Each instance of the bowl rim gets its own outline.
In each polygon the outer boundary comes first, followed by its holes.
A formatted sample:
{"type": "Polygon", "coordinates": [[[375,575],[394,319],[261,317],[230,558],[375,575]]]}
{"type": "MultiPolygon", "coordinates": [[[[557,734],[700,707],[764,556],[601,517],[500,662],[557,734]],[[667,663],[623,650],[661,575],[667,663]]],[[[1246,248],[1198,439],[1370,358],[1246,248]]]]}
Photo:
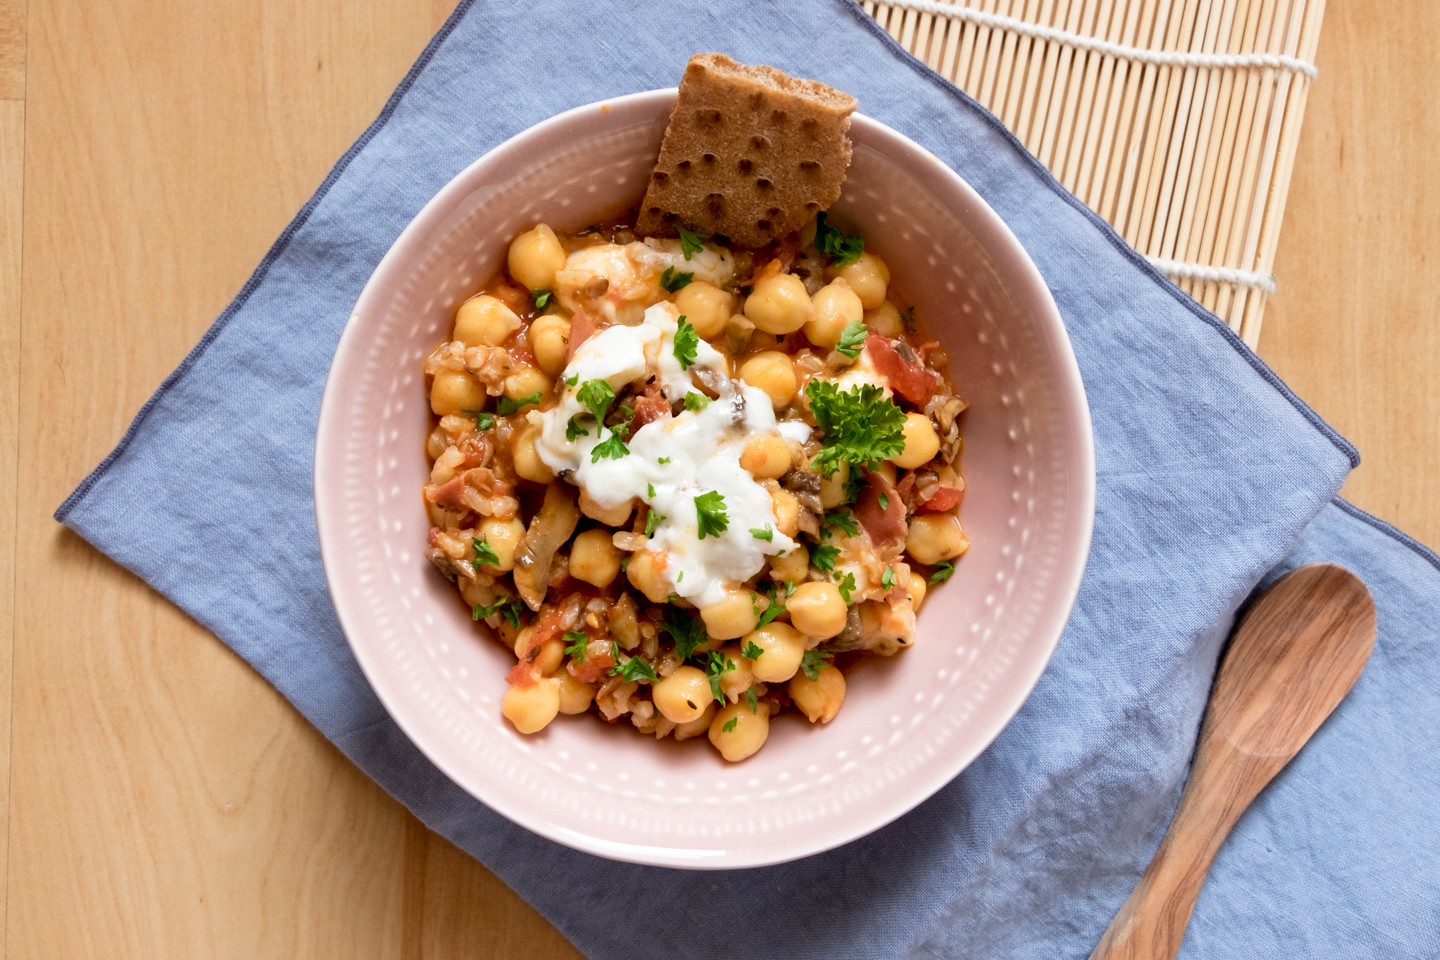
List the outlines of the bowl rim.
{"type": "Polygon", "coordinates": [[[397,685],[378,660],[378,652],[356,642],[356,614],[339,601],[348,591],[330,557],[343,553],[338,510],[333,526],[322,507],[344,472],[339,466],[345,458],[321,456],[342,424],[336,372],[361,344],[361,320],[388,274],[397,273],[411,246],[447,216],[454,203],[475,189],[474,178],[488,167],[504,165],[508,154],[525,141],[542,136],[597,110],[674,102],[677,87],[637,92],[581,105],[549,117],[494,146],[460,171],[423,206],[380,259],[357,299],[332,357],[319,411],[312,471],[316,530],[326,582],[343,635],[367,682],[387,713],[415,747],[450,781],[510,822],[564,846],[604,858],[645,865],[687,869],[729,869],[766,866],[811,856],[848,844],[899,819],[939,791],[984,752],[1028,700],[1060,640],[1072,612],[1089,555],[1094,519],[1096,488],[1094,441],[1088,402],[1068,332],[1043,276],[1010,228],[967,181],[928,150],[877,119],[858,112],[852,116],[852,132],[858,125],[868,142],[888,156],[912,154],[961,195],[967,206],[967,226],[991,255],[1009,260],[1028,287],[1027,309],[1038,313],[1037,325],[1057,360],[1052,378],[1061,408],[1074,408],[1082,428],[1070,434],[1073,498],[1066,519],[1066,541],[1050,589],[1055,598],[1031,632],[1046,639],[1027,647],[1012,662],[1004,677],[1007,706],[974,721],[981,729],[969,748],[929,763],[916,789],[868,809],[819,841],[794,843],[762,856],[736,856],[734,850],[708,859],[685,858],[683,849],[621,842],[560,828],[522,806],[507,803],[480,778],[464,777],[448,768],[435,744],[391,704],[397,685]]]}

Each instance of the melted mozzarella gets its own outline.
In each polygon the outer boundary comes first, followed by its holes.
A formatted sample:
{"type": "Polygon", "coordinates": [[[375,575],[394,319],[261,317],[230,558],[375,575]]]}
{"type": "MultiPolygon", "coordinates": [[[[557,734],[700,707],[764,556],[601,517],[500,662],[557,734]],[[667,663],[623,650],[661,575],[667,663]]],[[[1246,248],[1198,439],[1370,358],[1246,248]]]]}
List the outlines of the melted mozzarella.
{"type": "Polygon", "coordinates": [[[616,506],[637,497],[664,518],[654,530],[647,549],[667,554],[666,574],[675,593],[701,607],[721,600],[728,585],[747,580],[762,569],[766,557],[794,548],[795,542],[776,530],[772,496],[738,462],[751,434],[778,430],[771,404],[764,392],[726,377],[724,356],[700,340],[695,364],[683,371],[673,352],[678,313],[672,303],[660,303],[648,309],[639,327],[609,326],[579,348],[561,377],[576,379],[557,406],[541,415],[542,426],[537,448],[541,460],[558,475],[564,473],[602,507],[616,506]],[[587,379],[606,379],[613,388],[654,375],[668,401],[682,401],[687,393],[700,392],[694,376],[699,368],[713,371],[722,387],[719,398],[701,410],[655,420],[638,430],[628,444],[628,456],[594,460],[593,449],[611,436],[609,429],[599,428],[587,414],[581,419],[590,435],[567,441],[565,428],[572,417],[586,412],[575,395],[587,379]],[[713,491],[721,494],[729,523],[722,534],[701,539],[694,498],[713,491]],[[752,536],[752,529],[773,531],[769,542],[752,536]]]}

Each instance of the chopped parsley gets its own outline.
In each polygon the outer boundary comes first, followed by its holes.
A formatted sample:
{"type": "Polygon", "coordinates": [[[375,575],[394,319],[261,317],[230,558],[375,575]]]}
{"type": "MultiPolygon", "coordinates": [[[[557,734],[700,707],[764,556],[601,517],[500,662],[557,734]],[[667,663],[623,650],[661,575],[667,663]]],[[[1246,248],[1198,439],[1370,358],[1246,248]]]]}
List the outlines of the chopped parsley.
{"type": "Polygon", "coordinates": [[[588,409],[598,422],[603,422],[605,415],[615,398],[614,390],[606,380],[597,378],[587,381],[578,389],[576,397],[579,402],[588,409]]]}
{"type": "Polygon", "coordinates": [[[839,554],[839,548],[829,544],[820,544],[812,548],[810,552],[811,563],[819,570],[826,572],[832,571],[839,554]]]}
{"type": "Polygon", "coordinates": [[[578,383],[579,375],[580,374],[576,373],[562,381],[568,386],[574,386],[578,383]]]}
{"type": "Polygon", "coordinates": [[[732,732],[735,730],[738,724],[738,716],[734,716],[722,726],[722,731],[727,733],[732,732]]]}
{"type": "Polygon", "coordinates": [[[461,413],[466,413],[472,415],[475,420],[477,429],[482,431],[491,429],[494,424],[494,416],[487,412],[477,409],[462,409],[461,413]]]}
{"type": "Polygon", "coordinates": [[[528,405],[536,405],[541,401],[543,394],[539,391],[518,399],[512,399],[508,397],[501,397],[498,402],[497,408],[500,415],[504,416],[512,414],[528,405]]]}
{"type": "Polygon", "coordinates": [[[847,234],[829,224],[825,213],[821,212],[816,219],[816,230],[814,245],[817,250],[831,257],[831,266],[840,267],[858,259],[864,249],[864,242],[861,236],[847,234]]]}
{"type": "Polygon", "coordinates": [[[834,382],[812,377],[805,390],[813,416],[823,432],[823,447],[810,466],[828,478],[843,462],[868,472],[877,469],[880,461],[899,455],[904,449],[905,414],[896,404],[885,398],[881,387],[862,383],[842,393],[834,382]]]}
{"type": "Polygon", "coordinates": [[[759,646],[752,641],[747,640],[742,648],[742,655],[752,661],[758,659],[764,652],[759,646]]]}
{"type": "Polygon", "coordinates": [[[656,492],[653,483],[647,483],[647,493],[648,497],[652,499],[656,496],[656,492]]]}
{"type": "Polygon", "coordinates": [[[837,344],[836,351],[852,360],[856,359],[863,348],[868,335],[868,329],[863,321],[856,321],[851,322],[845,327],[837,344]]]}
{"type": "Polygon", "coordinates": [[[553,295],[552,291],[548,289],[530,290],[530,292],[536,309],[541,310],[545,309],[553,295]]]}
{"type": "Polygon", "coordinates": [[[645,535],[647,538],[652,537],[659,524],[667,520],[667,517],[660,515],[652,509],[649,513],[647,517],[645,529],[645,535]]]}
{"type": "Polygon", "coordinates": [[[683,314],[678,319],[678,324],[674,339],[673,353],[682,370],[686,370],[695,364],[697,358],[699,338],[696,330],[687,320],[683,314]]]}
{"type": "Polygon", "coordinates": [[[771,623],[786,609],[783,600],[794,594],[795,588],[793,581],[787,579],[783,595],[777,595],[778,584],[772,582],[765,590],[770,602],[768,607],[761,612],[758,608],[758,603],[752,603],[756,610],[757,624],[757,629],[771,623]]]}
{"type": "Polygon", "coordinates": [[[736,669],[735,661],[718,651],[713,651],[707,654],[704,669],[710,684],[714,699],[724,704],[724,697],[722,693],[720,681],[723,673],[736,669]]]}
{"type": "Polygon", "coordinates": [[[708,234],[700,234],[689,231],[682,227],[677,227],[680,237],[683,256],[686,261],[691,260],[692,255],[703,250],[702,240],[710,238],[708,234]]]}
{"type": "Polygon", "coordinates": [[[768,542],[773,542],[773,530],[772,525],[768,524],[763,529],[757,528],[751,528],[749,531],[754,538],[768,542]]]}
{"type": "Polygon", "coordinates": [[[846,604],[850,604],[852,592],[856,589],[856,583],[852,573],[847,572],[842,580],[837,582],[837,586],[843,600],[846,604]]]}
{"type": "Polygon", "coordinates": [[[826,661],[831,660],[834,655],[816,650],[807,650],[802,656],[801,669],[809,679],[813,681],[818,680],[819,673],[822,667],[826,665],[826,661]]]}
{"type": "Polygon", "coordinates": [[[955,569],[953,563],[946,561],[937,565],[929,577],[929,583],[933,585],[940,584],[948,580],[953,574],[955,569]]]}
{"type": "Polygon", "coordinates": [[[671,457],[661,457],[663,458],[658,458],[657,463],[660,465],[665,465],[671,462],[671,457]]]}
{"type": "Polygon", "coordinates": [[[895,577],[893,567],[887,566],[881,579],[881,585],[887,589],[893,588],[895,584],[895,577]]]}
{"type": "Polygon", "coordinates": [[[882,511],[883,510],[888,510],[890,500],[888,495],[884,493],[878,494],[878,503],[882,511]]]}
{"type": "Polygon", "coordinates": [[[828,528],[837,528],[847,536],[858,536],[860,527],[849,511],[839,510],[825,514],[823,522],[827,530],[825,537],[829,537],[828,528]]]}
{"type": "Polygon", "coordinates": [[[697,392],[687,392],[684,402],[685,411],[698,412],[704,409],[712,402],[710,398],[697,392]]]}
{"type": "Polygon", "coordinates": [[[667,292],[676,293],[692,282],[694,278],[693,272],[679,272],[671,265],[665,269],[660,279],[660,284],[667,292]]]}
{"type": "Polygon", "coordinates": [[[524,605],[520,601],[506,598],[487,606],[478,605],[472,606],[472,619],[477,621],[494,615],[498,613],[504,617],[512,627],[518,629],[520,625],[519,614],[524,605]]]}
{"type": "Polygon", "coordinates": [[[566,644],[565,653],[577,662],[583,665],[589,640],[587,634],[577,631],[572,631],[564,634],[562,638],[566,644]]]}
{"type": "Polygon", "coordinates": [[[717,491],[712,491],[694,498],[698,528],[698,539],[702,540],[709,536],[717,538],[728,529],[728,515],[725,510],[724,497],[717,491]]]}
{"type": "Polygon", "coordinates": [[[653,682],[658,679],[651,665],[641,657],[633,657],[627,660],[623,664],[620,662],[618,644],[612,643],[612,655],[616,661],[610,672],[610,676],[618,676],[625,682],[632,682],[642,679],[647,679],[653,682]]]}
{"type": "Polygon", "coordinates": [[[596,463],[599,459],[606,458],[619,459],[629,454],[629,449],[620,435],[627,430],[633,418],[624,421],[611,428],[611,434],[607,439],[592,449],[592,463],[596,463]]]}
{"type": "Polygon", "coordinates": [[[488,537],[483,536],[479,538],[472,537],[472,544],[475,554],[472,566],[477,566],[481,564],[499,567],[500,563],[499,557],[488,543],[488,537]]]}
{"type": "Polygon", "coordinates": [[[575,442],[580,436],[589,436],[589,431],[580,425],[579,420],[579,415],[575,415],[568,421],[566,429],[566,440],[569,442],[575,442]]]}
{"type": "Polygon", "coordinates": [[[744,694],[747,706],[753,714],[758,713],[758,698],[753,681],[744,694]]]}
{"type": "Polygon", "coordinates": [[[676,656],[682,661],[689,658],[697,648],[705,644],[709,640],[703,624],[698,617],[683,610],[672,607],[667,609],[660,627],[670,634],[675,646],[676,656]]]}

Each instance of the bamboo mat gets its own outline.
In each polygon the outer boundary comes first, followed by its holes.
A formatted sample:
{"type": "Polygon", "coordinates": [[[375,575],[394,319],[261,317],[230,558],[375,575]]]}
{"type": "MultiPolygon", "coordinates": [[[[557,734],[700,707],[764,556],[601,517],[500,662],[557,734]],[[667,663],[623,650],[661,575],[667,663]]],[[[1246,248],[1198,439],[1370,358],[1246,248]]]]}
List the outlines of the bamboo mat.
{"type": "Polygon", "coordinates": [[[863,7],[908,50],[995,113],[1065,186],[1112,224],[1121,235],[1200,303],[1224,319],[1252,348],[1257,344],[1266,299],[1277,288],[1272,268],[1324,10],[1324,0],[974,0],[968,3],[907,0],[885,4],[864,0],[863,7]]]}

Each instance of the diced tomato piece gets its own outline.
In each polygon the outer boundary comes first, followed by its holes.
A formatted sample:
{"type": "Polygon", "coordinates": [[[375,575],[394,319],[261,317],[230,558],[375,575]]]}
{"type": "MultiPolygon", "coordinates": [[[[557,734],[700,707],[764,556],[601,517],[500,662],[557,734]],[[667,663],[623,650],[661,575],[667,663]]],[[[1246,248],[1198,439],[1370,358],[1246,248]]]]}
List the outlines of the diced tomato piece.
{"type": "Polygon", "coordinates": [[[943,513],[957,506],[963,501],[965,491],[950,487],[939,487],[930,498],[918,506],[918,512],[926,512],[943,513]]]}
{"type": "Polygon", "coordinates": [[[866,349],[876,369],[887,381],[893,390],[918,407],[923,409],[930,399],[937,381],[937,375],[917,362],[908,360],[901,356],[889,340],[873,333],[867,338],[866,349]]]}
{"type": "Polygon", "coordinates": [[[509,685],[527,688],[534,685],[536,681],[532,663],[527,660],[522,660],[506,674],[506,681],[509,685]]]}
{"type": "Polygon", "coordinates": [[[902,498],[883,473],[876,472],[867,475],[865,488],[861,492],[857,500],[855,511],[857,518],[868,534],[876,548],[882,550],[904,540],[908,529],[905,519],[905,507],[902,498]],[[881,504],[882,495],[885,499],[883,508],[881,504]]]}
{"type": "Polygon", "coordinates": [[[583,310],[577,310],[572,317],[567,352],[567,361],[573,358],[576,351],[583,343],[596,333],[597,329],[588,314],[583,310]]]}

